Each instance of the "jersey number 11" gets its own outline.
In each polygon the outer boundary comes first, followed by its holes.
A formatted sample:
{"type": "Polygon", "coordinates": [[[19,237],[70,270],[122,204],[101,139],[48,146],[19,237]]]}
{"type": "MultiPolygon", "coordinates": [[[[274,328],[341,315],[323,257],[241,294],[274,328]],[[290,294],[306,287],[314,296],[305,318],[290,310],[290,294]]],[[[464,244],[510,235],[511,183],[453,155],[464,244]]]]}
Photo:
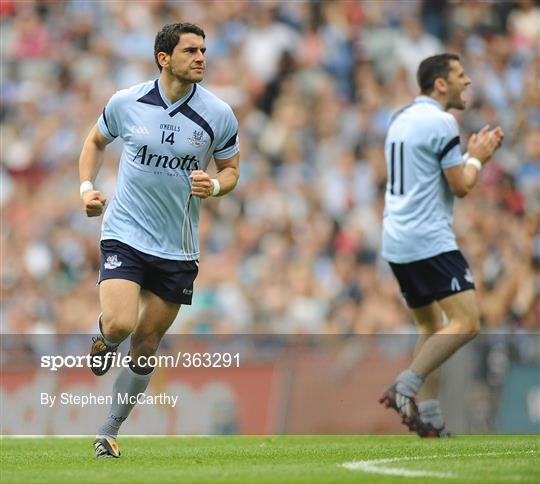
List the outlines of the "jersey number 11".
{"type": "Polygon", "coordinates": [[[392,142],[391,144],[390,163],[390,182],[389,186],[391,195],[404,195],[404,157],[403,155],[404,151],[404,143],[402,142],[399,143],[399,183],[397,183],[396,178],[396,155],[396,143],[392,142]]]}

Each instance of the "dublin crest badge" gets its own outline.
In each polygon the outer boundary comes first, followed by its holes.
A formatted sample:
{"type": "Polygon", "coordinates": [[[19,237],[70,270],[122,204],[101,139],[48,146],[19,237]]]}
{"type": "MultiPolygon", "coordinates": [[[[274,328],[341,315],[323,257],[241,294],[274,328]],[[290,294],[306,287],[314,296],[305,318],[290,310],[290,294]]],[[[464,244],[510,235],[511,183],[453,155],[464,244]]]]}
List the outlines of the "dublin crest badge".
{"type": "Polygon", "coordinates": [[[199,131],[195,130],[192,135],[192,137],[188,138],[187,139],[189,143],[196,147],[200,147],[204,145],[207,141],[203,139],[203,130],[199,131]]]}

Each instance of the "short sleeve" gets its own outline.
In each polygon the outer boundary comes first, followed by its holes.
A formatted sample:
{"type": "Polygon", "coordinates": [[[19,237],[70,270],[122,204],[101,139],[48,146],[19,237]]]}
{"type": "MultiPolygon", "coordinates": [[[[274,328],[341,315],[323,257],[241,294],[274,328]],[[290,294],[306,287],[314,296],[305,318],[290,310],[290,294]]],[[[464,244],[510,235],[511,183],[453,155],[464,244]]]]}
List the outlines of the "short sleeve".
{"type": "Polygon", "coordinates": [[[226,159],[230,158],[239,152],[238,122],[234,114],[230,108],[228,108],[221,124],[217,138],[216,147],[213,154],[215,159],[226,159]]]}
{"type": "Polygon", "coordinates": [[[120,127],[120,123],[117,121],[122,117],[119,115],[120,101],[120,97],[117,93],[112,96],[107,104],[103,109],[102,113],[98,120],[98,126],[102,134],[109,140],[113,140],[121,134],[120,127]]]}
{"type": "Polygon", "coordinates": [[[459,128],[456,120],[451,114],[446,114],[441,119],[439,127],[439,135],[437,138],[437,147],[436,151],[438,159],[443,169],[449,168],[457,165],[463,163],[460,144],[459,128]]]}

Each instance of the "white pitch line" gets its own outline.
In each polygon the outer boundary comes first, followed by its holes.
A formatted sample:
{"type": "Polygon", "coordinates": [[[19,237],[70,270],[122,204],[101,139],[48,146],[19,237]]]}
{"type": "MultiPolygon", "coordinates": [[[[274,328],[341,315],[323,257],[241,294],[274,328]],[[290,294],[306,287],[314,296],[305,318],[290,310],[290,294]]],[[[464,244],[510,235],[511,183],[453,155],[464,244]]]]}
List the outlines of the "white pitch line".
{"type": "Polygon", "coordinates": [[[421,457],[397,457],[399,458],[380,459],[359,461],[347,462],[340,465],[347,469],[355,471],[362,471],[368,473],[409,477],[427,477],[450,478],[455,478],[454,474],[446,472],[440,472],[416,470],[392,467],[386,467],[382,464],[389,464],[397,462],[414,461],[421,460],[421,457]]]}
{"type": "Polygon", "coordinates": [[[396,467],[389,467],[384,465],[398,462],[417,461],[446,458],[467,457],[499,456],[504,455],[530,454],[539,452],[533,450],[517,452],[508,451],[506,452],[493,452],[462,454],[449,454],[430,456],[399,457],[393,458],[355,461],[340,464],[340,466],[353,471],[360,471],[368,473],[408,477],[432,477],[444,479],[451,479],[459,477],[451,472],[441,472],[422,470],[414,470],[396,467]]]}
{"type": "Polygon", "coordinates": [[[412,458],[407,459],[403,458],[396,458],[392,459],[381,459],[365,461],[355,461],[342,464],[344,468],[355,471],[361,471],[369,473],[407,477],[425,477],[448,478],[452,478],[456,477],[453,473],[445,472],[437,472],[417,470],[413,470],[396,467],[384,467],[383,464],[387,464],[395,462],[402,462],[406,460],[416,460],[412,458]]]}

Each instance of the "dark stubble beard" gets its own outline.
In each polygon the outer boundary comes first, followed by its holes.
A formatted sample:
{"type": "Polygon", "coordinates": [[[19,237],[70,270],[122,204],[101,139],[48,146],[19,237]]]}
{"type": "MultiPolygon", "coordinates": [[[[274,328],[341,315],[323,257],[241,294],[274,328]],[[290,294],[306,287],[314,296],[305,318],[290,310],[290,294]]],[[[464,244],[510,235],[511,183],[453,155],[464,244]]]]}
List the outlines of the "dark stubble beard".
{"type": "Polygon", "coordinates": [[[447,105],[447,109],[465,110],[466,106],[465,102],[461,99],[461,93],[457,96],[457,100],[451,100],[447,105]]]}
{"type": "Polygon", "coordinates": [[[170,70],[170,74],[178,80],[178,81],[183,82],[196,83],[201,82],[203,78],[197,79],[192,78],[187,76],[182,75],[176,72],[172,66],[171,66],[170,70]]]}

